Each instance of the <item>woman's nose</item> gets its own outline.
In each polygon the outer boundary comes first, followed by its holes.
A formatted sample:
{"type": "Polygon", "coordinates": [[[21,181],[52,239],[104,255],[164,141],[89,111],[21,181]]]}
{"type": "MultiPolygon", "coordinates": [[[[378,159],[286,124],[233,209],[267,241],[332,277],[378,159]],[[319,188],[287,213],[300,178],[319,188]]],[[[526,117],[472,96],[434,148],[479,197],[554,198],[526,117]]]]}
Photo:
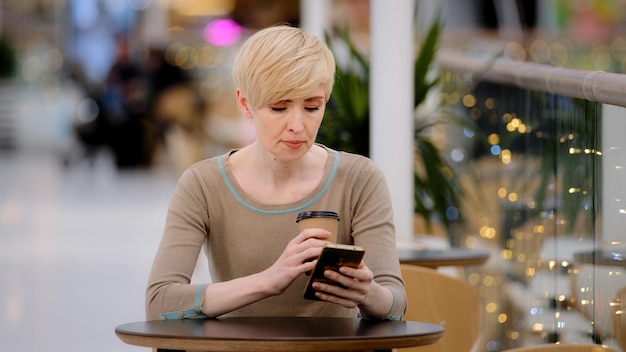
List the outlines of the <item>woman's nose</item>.
{"type": "Polygon", "coordinates": [[[302,112],[298,111],[294,111],[291,115],[289,119],[288,126],[288,130],[294,133],[299,133],[303,131],[304,127],[303,116],[302,112]]]}

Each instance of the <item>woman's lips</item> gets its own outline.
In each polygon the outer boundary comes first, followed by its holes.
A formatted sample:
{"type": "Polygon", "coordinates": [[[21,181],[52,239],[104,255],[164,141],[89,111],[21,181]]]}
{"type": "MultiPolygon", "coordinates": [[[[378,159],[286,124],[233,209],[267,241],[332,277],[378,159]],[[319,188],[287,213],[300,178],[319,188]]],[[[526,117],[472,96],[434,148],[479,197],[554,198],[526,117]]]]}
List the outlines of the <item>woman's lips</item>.
{"type": "Polygon", "coordinates": [[[283,143],[285,145],[289,148],[292,149],[297,149],[301,147],[304,143],[303,141],[296,141],[284,140],[283,143]]]}

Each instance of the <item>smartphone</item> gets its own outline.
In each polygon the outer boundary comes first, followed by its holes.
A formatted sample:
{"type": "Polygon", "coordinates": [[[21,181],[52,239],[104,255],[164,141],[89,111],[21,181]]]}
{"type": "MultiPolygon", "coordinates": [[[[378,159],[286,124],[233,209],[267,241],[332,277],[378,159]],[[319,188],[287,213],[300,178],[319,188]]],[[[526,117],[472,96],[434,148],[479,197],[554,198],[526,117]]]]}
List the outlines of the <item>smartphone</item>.
{"type": "Polygon", "coordinates": [[[308,283],[305,289],[304,296],[305,299],[314,300],[319,300],[315,295],[315,291],[311,285],[315,282],[323,282],[333,285],[340,286],[340,284],[325,277],[323,272],[326,270],[331,270],[338,271],[341,266],[357,267],[360,263],[364,255],[364,249],[358,246],[340,244],[328,243],[323,249],[309,279],[308,283]]]}

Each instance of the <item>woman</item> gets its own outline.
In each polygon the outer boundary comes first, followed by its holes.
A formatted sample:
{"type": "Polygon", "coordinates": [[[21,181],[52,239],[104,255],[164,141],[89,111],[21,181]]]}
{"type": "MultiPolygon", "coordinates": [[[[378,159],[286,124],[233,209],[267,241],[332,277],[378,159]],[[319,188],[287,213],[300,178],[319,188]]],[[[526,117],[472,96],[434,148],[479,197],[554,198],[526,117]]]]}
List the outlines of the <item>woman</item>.
{"type": "Polygon", "coordinates": [[[362,317],[374,319],[400,319],[406,307],[406,298],[397,257],[391,203],[383,174],[368,158],[333,150],[314,142],[334,83],[335,65],[332,52],[316,37],[289,26],[276,26],[259,31],[247,40],[234,60],[233,75],[237,87],[236,96],[239,109],[253,124],[258,138],[251,144],[223,155],[196,163],[181,176],[170,204],[163,237],[152,268],[146,295],[148,319],[178,319],[196,317],[238,316],[301,316],[362,317]],[[342,267],[340,272],[327,271],[326,276],[346,287],[318,283],[314,287],[319,301],[303,299],[303,293],[308,277],[305,273],[312,270],[316,262],[307,260],[318,256],[331,233],[320,229],[307,229],[298,234],[297,213],[309,210],[335,211],[340,215],[337,243],[354,244],[365,248],[365,257],[357,268],[342,267]],[[212,284],[193,285],[189,282],[203,245],[208,257],[212,284]]]}

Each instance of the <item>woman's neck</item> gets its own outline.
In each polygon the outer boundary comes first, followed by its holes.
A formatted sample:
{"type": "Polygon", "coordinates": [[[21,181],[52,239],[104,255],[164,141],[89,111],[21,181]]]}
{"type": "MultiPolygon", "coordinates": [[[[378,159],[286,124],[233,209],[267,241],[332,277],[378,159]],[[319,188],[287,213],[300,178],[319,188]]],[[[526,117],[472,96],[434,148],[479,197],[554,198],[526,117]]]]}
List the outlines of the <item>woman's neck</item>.
{"type": "Polygon", "coordinates": [[[296,160],[288,161],[279,160],[269,153],[258,152],[251,144],[231,156],[231,168],[240,186],[250,195],[262,203],[285,203],[299,200],[312,192],[323,179],[328,154],[325,149],[317,145],[313,146],[304,156],[296,160]]]}

